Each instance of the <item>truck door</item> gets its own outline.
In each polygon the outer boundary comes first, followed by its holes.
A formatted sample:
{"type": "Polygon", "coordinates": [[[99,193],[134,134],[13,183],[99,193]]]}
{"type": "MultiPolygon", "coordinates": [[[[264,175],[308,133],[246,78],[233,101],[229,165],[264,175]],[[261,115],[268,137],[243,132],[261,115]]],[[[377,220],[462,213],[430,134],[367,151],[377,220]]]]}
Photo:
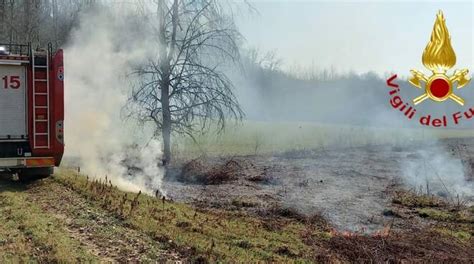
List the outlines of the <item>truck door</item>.
{"type": "Polygon", "coordinates": [[[8,64],[2,64],[0,61],[0,140],[26,140],[27,136],[26,101],[26,67],[22,65],[8,64]]]}

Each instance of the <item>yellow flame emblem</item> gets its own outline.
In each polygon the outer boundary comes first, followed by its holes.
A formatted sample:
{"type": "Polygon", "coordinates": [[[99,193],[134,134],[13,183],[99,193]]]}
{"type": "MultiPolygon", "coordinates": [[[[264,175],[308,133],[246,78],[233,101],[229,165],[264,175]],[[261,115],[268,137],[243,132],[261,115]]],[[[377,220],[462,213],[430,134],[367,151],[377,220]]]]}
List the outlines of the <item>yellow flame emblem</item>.
{"type": "Polygon", "coordinates": [[[464,106],[465,100],[453,93],[453,87],[456,82],[458,90],[470,82],[468,75],[469,71],[466,69],[456,70],[452,76],[449,76],[445,73],[456,64],[456,55],[451,44],[451,38],[448,31],[443,13],[439,11],[434,25],[430,40],[425,49],[422,56],[423,65],[427,68],[432,71],[432,75],[428,78],[421,72],[417,70],[411,70],[412,76],[409,82],[416,87],[422,89],[421,82],[425,82],[425,93],[412,101],[416,105],[429,98],[437,102],[441,102],[447,100],[448,98],[453,100],[459,104],[464,106]]]}

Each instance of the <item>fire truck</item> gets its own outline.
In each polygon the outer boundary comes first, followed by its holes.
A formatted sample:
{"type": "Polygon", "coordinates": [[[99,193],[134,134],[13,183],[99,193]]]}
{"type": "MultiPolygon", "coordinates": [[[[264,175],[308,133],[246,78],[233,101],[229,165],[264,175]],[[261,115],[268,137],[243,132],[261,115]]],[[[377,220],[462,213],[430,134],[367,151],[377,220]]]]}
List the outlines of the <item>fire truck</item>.
{"type": "Polygon", "coordinates": [[[0,170],[2,174],[17,174],[20,181],[29,181],[47,177],[52,174],[55,166],[59,166],[64,152],[64,84],[63,51],[60,49],[53,52],[51,43],[44,49],[37,48],[33,49],[31,44],[26,45],[12,44],[0,44],[0,170]]]}

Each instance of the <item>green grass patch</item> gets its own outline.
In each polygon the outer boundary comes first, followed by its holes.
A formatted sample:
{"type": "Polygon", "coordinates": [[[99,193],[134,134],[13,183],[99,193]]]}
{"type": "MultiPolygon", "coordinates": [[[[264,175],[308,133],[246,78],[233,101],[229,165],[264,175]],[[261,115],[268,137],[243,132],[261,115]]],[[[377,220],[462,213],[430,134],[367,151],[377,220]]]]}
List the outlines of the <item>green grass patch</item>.
{"type": "Polygon", "coordinates": [[[196,142],[188,137],[174,137],[173,151],[176,156],[187,159],[202,155],[216,156],[223,155],[248,155],[276,153],[294,150],[357,147],[371,145],[409,146],[416,142],[425,140],[447,138],[459,138],[472,137],[472,130],[443,129],[443,130],[420,128],[389,128],[327,124],[304,122],[259,122],[246,120],[237,124],[229,122],[227,128],[221,133],[211,132],[195,135],[196,142]]]}
{"type": "Polygon", "coordinates": [[[436,207],[445,206],[445,203],[443,201],[436,197],[431,195],[424,195],[426,194],[419,195],[412,192],[406,191],[397,191],[394,195],[392,201],[394,204],[398,204],[403,206],[412,208],[417,207],[436,207]]]}
{"type": "Polygon", "coordinates": [[[0,190],[0,241],[0,260],[4,260],[8,262],[24,261],[29,262],[33,260],[43,262],[68,262],[72,261],[87,262],[94,260],[93,256],[81,248],[78,242],[70,238],[61,221],[47,214],[32,201],[28,199],[27,189],[24,186],[13,183],[2,183],[0,190]]]}
{"type": "Polygon", "coordinates": [[[464,223],[469,224],[474,224],[474,215],[466,209],[459,210],[448,207],[444,207],[442,208],[421,208],[417,209],[417,212],[420,217],[427,218],[434,220],[446,222],[464,223]]]}
{"type": "Polygon", "coordinates": [[[471,240],[472,236],[471,232],[463,230],[453,230],[449,228],[443,228],[439,227],[441,228],[435,228],[434,230],[442,234],[454,237],[464,242],[468,242],[471,240]]]}
{"type": "Polygon", "coordinates": [[[443,221],[451,221],[455,219],[453,215],[452,214],[441,210],[430,208],[422,208],[417,210],[419,216],[425,218],[429,218],[434,220],[443,221]]]}

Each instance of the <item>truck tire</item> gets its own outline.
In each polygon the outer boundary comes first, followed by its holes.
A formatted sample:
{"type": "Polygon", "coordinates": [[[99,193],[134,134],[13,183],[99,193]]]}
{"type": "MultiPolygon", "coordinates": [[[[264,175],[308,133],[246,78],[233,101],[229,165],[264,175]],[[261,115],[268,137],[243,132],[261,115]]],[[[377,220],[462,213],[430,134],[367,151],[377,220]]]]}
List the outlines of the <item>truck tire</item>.
{"type": "Polygon", "coordinates": [[[41,179],[46,178],[53,174],[54,172],[54,168],[52,167],[46,167],[44,168],[31,168],[23,169],[18,173],[19,181],[25,183],[26,183],[41,179]]]}

